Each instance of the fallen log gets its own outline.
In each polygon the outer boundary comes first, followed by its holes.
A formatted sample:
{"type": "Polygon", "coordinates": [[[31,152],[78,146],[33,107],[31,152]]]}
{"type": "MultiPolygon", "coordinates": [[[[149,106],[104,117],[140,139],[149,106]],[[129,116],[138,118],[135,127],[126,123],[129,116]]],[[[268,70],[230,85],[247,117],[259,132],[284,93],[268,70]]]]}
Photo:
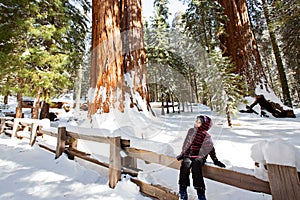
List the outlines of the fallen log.
{"type": "Polygon", "coordinates": [[[252,108],[258,104],[260,105],[261,111],[260,115],[266,117],[268,117],[267,113],[264,111],[266,111],[272,114],[274,117],[279,118],[296,118],[296,117],[292,109],[286,108],[285,108],[281,105],[278,103],[268,100],[263,96],[265,95],[257,95],[255,100],[249,107],[247,104],[246,109],[247,110],[240,110],[241,113],[252,113],[259,114],[252,108]]]}

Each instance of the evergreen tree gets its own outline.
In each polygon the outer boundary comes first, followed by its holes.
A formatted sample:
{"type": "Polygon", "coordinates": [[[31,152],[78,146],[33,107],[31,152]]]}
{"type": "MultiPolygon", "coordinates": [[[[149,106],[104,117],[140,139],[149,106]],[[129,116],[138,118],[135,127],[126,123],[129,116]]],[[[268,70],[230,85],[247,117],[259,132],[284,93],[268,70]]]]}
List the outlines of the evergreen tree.
{"type": "Polygon", "coordinates": [[[82,56],[85,50],[85,46],[84,42],[87,31],[87,19],[85,15],[90,6],[87,0],[74,1],[52,0],[54,1],[39,0],[30,0],[14,1],[3,1],[0,8],[3,15],[0,19],[1,29],[1,33],[6,32],[7,34],[0,34],[1,46],[0,56],[6,59],[1,60],[1,67],[5,68],[1,72],[1,81],[6,81],[5,85],[10,91],[17,92],[21,92],[25,95],[36,96],[42,95],[43,99],[46,103],[50,103],[50,98],[59,94],[63,89],[72,88],[75,73],[78,63],[82,62],[82,56]],[[82,13],[80,8],[73,3],[79,3],[83,9],[82,13]]]}
{"type": "Polygon", "coordinates": [[[281,49],[284,56],[284,59],[286,63],[285,67],[286,67],[288,78],[291,94],[296,102],[300,102],[300,66],[299,68],[300,62],[300,37],[299,39],[300,31],[300,27],[299,23],[300,17],[300,2],[296,0],[279,0],[275,1],[271,1],[269,5],[270,5],[271,16],[274,21],[275,27],[278,34],[280,34],[281,49]]]}
{"type": "Polygon", "coordinates": [[[222,22],[226,18],[222,12],[222,7],[216,1],[196,0],[190,0],[188,6],[188,8],[183,16],[183,20],[185,24],[185,32],[202,46],[206,48],[207,52],[210,53],[210,50],[215,47],[219,46],[219,42],[218,35],[224,31],[222,22]]]}
{"type": "Polygon", "coordinates": [[[199,79],[203,76],[199,72],[201,71],[200,67],[203,62],[201,58],[202,58],[205,53],[204,48],[192,38],[184,33],[183,27],[177,26],[173,20],[173,26],[171,30],[171,36],[172,34],[170,45],[170,54],[169,65],[184,77],[189,84],[187,90],[188,92],[183,100],[188,101],[192,103],[195,102],[199,102],[199,83],[198,85],[199,79]]]}
{"type": "Polygon", "coordinates": [[[147,55],[150,55],[149,56],[148,60],[154,62],[152,61],[159,63],[166,63],[167,61],[168,54],[169,34],[169,26],[170,28],[168,21],[169,14],[169,10],[167,6],[168,2],[168,0],[155,0],[153,6],[154,4],[154,17],[151,18],[151,32],[152,32],[150,36],[152,39],[151,43],[146,45],[147,51],[147,55]]]}
{"type": "MultiPolygon", "coordinates": [[[[179,91],[180,96],[184,106],[184,102],[200,102],[199,89],[199,83],[198,85],[199,80],[198,67],[201,61],[200,57],[202,57],[202,50],[201,45],[192,38],[192,36],[188,36],[184,31],[186,25],[183,20],[184,16],[185,15],[181,12],[176,13],[172,22],[172,26],[170,32],[170,54],[169,65],[179,73],[187,81],[188,85],[185,91],[179,91]],[[192,55],[198,55],[196,56],[190,56],[192,55]]],[[[191,105],[191,111],[193,111],[191,105]]]]}
{"type": "Polygon", "coordinates": [[[241,76],[235,73],[235,67],[231,61],[230,58],[222,56],[222,52],[218,49],[214,49],[210,54],[211,64],[208,75],[206,79],[208,86],[208,90],[213,91],[211,98],[211,107],[216,111],[220,113],[225,113],[227,117],[228,126],[232,126],[231,121],[231,115],[234,115],[238,110],[238,104],[242,102],[245,94],[246,90],[243,80],[241,76]]]}
{"type": "Polygon", "coordinates": [[[205,72],[210,65],[210,61],[209,56],[211,51],[216,47],[220,45],[220,42],[218,36],[225,31],[222,22],[226,19],[222,11],[222,7],[215,1],[194,0],[192,1],[188,1],[188,8],[183,16],[183,21],[185,28],[185,32],[194,42],[193,46],[193,51],[191,51],[198,59],[193,62],[195,66],[199,67],[197,77],[199,77],[197,81],[201,89],[198,91],[197,87],[195,87],[197,92],[201,98],[202,103],[209,104],[209,97],[214,94],[209,94],[209,91],[205,89],[207,84],[205,81],[206,76],[205,72]]]}
{"type": "Polygon", "coordinates": [[[286,74],[283,64],[282,58],[276,36],[275,31],[275,29],[272,23],[268,6],[265,0],[262,0],[262,2],[264,13],[266,20],[267,25],[274,54],[280,79],[282,89],[283,99],[284,104],[290,107],[292,107],[292,101],[290,95],[286,74]]]}
{"type": "Polygon", "coordinates": [[[25,38],[28,27],[27,22],[30,16],[28,14],[24,9],[25,7],[29,10],[34,9],[32,5],[29,4],[25,1],[11,1],[3,1],[0,5],[1,16],[0,17],[0,26],[0,64],[1,92],[4,96],[12,92],[12,88],[14,93],[20,91],[23,86],[18,83],[22,83],[21,79],[18,75],[18,73],[23,73],[23,70],[21,66],[24,66],[24,61],[21,56],[26,54],[25,48],[26,44],[25,38]]]}
{"type": "MultiPolygon", "coordinates": [[[[167,66],[169,54],[169,27],[168,19],[169,17],[168,0],[154,0],[153,6],[154,8],[154,17],[151,17],[149,27],[146,23],[145,46],[147,54],[147,59],[148,63],[147,65],[148,77],[152,76],[153,77],[150,82],[150,88],[155,90],[154,95],[157,100],[164,102],[166,94],[170,92],[168,87],[166,86],[170,80],[171,70],[167,66]]],[[[162,113],[164,112],[164,108],[162,108],[162,113]]]]}
{"type": "MultiPolygon", "coordinates": [[[[154,92],[155,97],[165,97],[159,99],[168,103],[168,99],[176,99],[176,101],[181,102],[183,106],[185,102],[196,102],[198,98],[197,95],[197,87],[195,83],[196,75],[196,67],[194,65],[196,58],[190,55],[195,52],[191,38],[188,38],[183,32],[183,27],[181,21],[182,14],[178,13],[172,23],[172,27],[170,27],[166,20],[162,17],[160,18],[163,23],[159,24],[159,20],[152,19],[151,27],[149,27],[145,30],[148,64],[148,75],[153,77],[155,83],[152,88],[153,89],[159,92],[154,92]]],[[[160,12],[164,14],[168,12],[160,12]]]]}

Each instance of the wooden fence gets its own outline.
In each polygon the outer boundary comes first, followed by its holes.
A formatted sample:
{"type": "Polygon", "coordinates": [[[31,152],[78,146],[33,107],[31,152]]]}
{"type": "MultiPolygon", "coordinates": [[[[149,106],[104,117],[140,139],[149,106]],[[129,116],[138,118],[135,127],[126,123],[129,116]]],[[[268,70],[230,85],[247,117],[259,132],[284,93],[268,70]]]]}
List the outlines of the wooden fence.
{"type": "Polygon", "coordinates": [[[50,127],[50,120],[48,119],[44,119],[40,120],[36,119],[22,118],[4,117],[0,117],[0,133],[4,132],[8,135],[12,137],[21,137],[17,135],[17,131],[23,130],[30,131],[29,138],[30,142],[29,142],[31,146],[33,145],[37,136],[38,130],[38,128],[43,128],[50,127]]]}
{"type": "MultiPolygon", "coordinates": [[[[65,127],[59,127],[57,133],[41,129],[39,133],[51,136],[57,138],[57,145],[55,150],[41,144],[39,146],[54,153],[56,159],[64,153],[66,153],[69,159],[73,159],[77,157],[104,167],[109,168],[109,187],[114,188],[120,179],[122,173],[129,174],[132,176],[131,181],[138,185],[140,188],[141,192],[158,199],[177,200],[178,198],[178,194],[169,190],[169,189],[159,185],[154,185],[142,182],[136,178],[139,170],[137,164],[137,159],[143,160],[149,163],[154,163],[178,170],[180,167],[180,162],[176,160],[176,158],[146,150],[137,149],[130,146],[130,141],[122,139],[121,137],[111,137],[93,136],[67,131],[65,127]],[[77,143],[79,139],[89,141],[109,144],[110,148],[109,163],[102,162],[91,157],[90,154],[77,150],[77,143]],[[126,157],[122,157],[120,153],[122,149],[127,155],[126,157]]],[[[295,167],[283,166],[268,164],[266,166],[268,170],[269,182],[258,179],[254,176],[222,168],[206,165],[203,168],[203,174],[206,178],[243,189],[255,192],[260,192],[272,195],[272,200],[296,200],[300,199],[300,176],[295,167]]],[[[35,138],[34,136],[30,136],[30,145],[34,144],[35,138]]],[[[21,120],[15,120],[13,127],[17,126],[15,123],[19,124],[21,120]]],[[[34,127],[32,123],[27,123],[31,128],[34,127]]],[[[31,130],[31,135],[38,135],[33,131],[31,130]]],[[[11,136],[18,136],[15,133],[11,136]]]]}

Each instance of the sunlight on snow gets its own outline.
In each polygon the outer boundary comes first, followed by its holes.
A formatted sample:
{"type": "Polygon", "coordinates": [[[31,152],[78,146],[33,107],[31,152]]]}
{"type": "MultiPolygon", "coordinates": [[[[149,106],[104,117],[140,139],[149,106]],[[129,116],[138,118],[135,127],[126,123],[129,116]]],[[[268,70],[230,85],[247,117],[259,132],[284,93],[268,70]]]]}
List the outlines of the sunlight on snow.
{"type": "Polygon", "coordinates": [[[8,160],[4,160],[0,159],[0,180],[4,180],[8,177],[12,175],[11,174],[15,173],[17,171],[22,170],[26,170],[31,168],[29,167],[25,167],[15,162],[10,161],[8,160]]]}
{"type": "Polygon", "coordinates": [[[260,136],[260,134],[258,134],[252,131],[248,130],[233,130],[231,131],[235,132],[236,135],[247,136],[260,136]]]}
{"type": "Polygon", "coordinates": [[[42,171],[37,171],[32,173],[31,176],[26,177],[26,178],[21,179],[22,181],[31,182],[41,182],[45,183],[54,182],[62,181],[68,179],[68,177],[55,173],[48,171],[44,171],[40,170],[42,171]]]}

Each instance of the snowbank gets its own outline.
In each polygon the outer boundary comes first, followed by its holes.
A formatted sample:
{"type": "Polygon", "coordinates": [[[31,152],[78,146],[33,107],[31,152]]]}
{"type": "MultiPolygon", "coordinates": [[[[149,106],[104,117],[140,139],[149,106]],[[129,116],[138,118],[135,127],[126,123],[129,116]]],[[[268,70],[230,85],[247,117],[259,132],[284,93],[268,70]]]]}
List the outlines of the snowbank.
{"type": "Polygon", "coordinates": [[[255,169],[254,171],[254,175],[258,178],[265,180],[268,180],[267,169],[266,171],[265,165],[268,164],[273,164],[287,166],[296,167],[299,172],[300,170],[300,153],[295,147],[281,139],[273,139],[275,140],[271,140],[267,141],[268,140],[261,141],[255,144],[251,147],[251,158],[258,164],[255,169]]]}

